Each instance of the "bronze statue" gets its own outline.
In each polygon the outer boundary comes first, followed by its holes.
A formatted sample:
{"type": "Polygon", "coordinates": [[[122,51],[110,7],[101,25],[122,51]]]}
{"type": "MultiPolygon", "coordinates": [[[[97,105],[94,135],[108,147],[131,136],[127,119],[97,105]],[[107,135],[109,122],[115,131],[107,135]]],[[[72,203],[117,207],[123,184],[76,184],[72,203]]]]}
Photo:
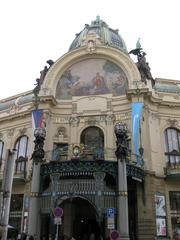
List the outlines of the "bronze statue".
{"type": "Polygon", "coordinates": [[[150,67],[149,68],[149,64],[150,63],[146,62],[146,54],[141,47],[140,40],[140,38],[139,38],[136,44],[136,48],[130,51],[129,54],[133,54],[137,56],[137,62],[136,64],[140,73],[142,82],[145,82],[143,83],[147,84],[147,80],[151,80],[152,84],[153,87],[155,83],[155,82],[151,74],[150,67]]]}
{"type": "Polygon", "coordinates": [[[44,65],[44,69],[41,71],[40,72],[40,78],[38,78],[36,79],[36,83],[33,85],[37,86],[33,89],[33,93],[35,97],[36,103],[37,101],[38,95],[40,91],[41,85],[42,85],[46,75],[49,69],[54,63],[54,61],[52,60],[48,60],[46,61],[49,65],[49,67],[45,66],[44,65]]]}
{"type": "Polygon", "coordinates": [[[37,77],[36,82],[34,85],[36,86],[33,90],[33,92],[36,98],[38,96],[40,89],[40,79],[38,78],[37,77]]]}
{"type": "Polygon", "coordinates": [[[150,63],[146,62],[146,54],[147,53],[143,52],[140,51],[137,56],[138,60],[138,62],[136,64],[140,72],[142,81],[146,84],[146,82],[147,84],[146,79],[153,81],[154,81],[154,80],[151,74],[149,64],[150,63]]]}
{"type": "Polygon", "coordinates": [[[54,61],[50,59],[46,61],[49,65],[49,69],[54,63],[54,61]]]}

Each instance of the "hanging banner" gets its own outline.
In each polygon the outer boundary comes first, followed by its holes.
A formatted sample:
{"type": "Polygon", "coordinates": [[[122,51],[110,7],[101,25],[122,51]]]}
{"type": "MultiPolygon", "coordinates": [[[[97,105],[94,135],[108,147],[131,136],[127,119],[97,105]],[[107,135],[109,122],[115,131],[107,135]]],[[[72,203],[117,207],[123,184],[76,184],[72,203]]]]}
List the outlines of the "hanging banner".
{"type": "Polygon", "coordinates": [[[144,103],[142,102],[133,102],[132,105],[132,140],[134,152],[134,159],[137,163],[138,162],[139,148],[139,132],[140,124],[140,120],[142,109],[144,105],[144,103]]]}
{"type": "Polygon", "coordinates": [[[43,120],[42,122],[43,116],[43,110],[41,109],[36,109],[32,111],[32,126],[33,130],[38,129],[36,128],[40,128],[44,127],[42,125],[43,120]]]}

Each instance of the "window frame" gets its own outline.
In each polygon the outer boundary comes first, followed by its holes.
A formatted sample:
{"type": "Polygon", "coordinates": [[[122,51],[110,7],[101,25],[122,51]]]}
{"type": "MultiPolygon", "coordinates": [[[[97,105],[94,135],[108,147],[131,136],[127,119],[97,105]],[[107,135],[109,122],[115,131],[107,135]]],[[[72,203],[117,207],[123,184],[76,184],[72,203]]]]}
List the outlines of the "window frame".
{"type": "Polygon", "coordinates": [[[175,165],[180,164],[180,130],[174,127],[168,127],[170,128],[166,128],[164,132],[165,147],[165,151],[164,153],[167,158],[167,160],[166,160],[168,165],[175,165]],[[173,136],[174,133],[175,136],[173,136]],[[176,159],[177,157],[177,161],[176,159]],[[175,137],[175,140],[174,138],[175,137]],[[176,145],[178,146],[175,146],[176,145]]]}
{"type": "Polygon", "coordinates": [[[3,159],[4,146],[4,142],[1,140],[0,139],[0,143],[3,143],[1,144],[0,153],[0,167],[1,167],[3,159]]]}
{"type": "Polygon", "coordinates": [[[29,139],[27,135],[23,135],[21,136],[16,140],[15,144],[15,148],[17,152],[16,153],[16,157],[15,172],[25,172],[26,170],[27,154],[28,149],[29,139]],[[21,148],[23,147],[23,143],[25,146],[25,151],[24,149],[22,156],[21,153],[21,148]],[[24,140],[21,139],[25,138],[25,142],[25,143],[20,141],[24,141],[24,140]]]}

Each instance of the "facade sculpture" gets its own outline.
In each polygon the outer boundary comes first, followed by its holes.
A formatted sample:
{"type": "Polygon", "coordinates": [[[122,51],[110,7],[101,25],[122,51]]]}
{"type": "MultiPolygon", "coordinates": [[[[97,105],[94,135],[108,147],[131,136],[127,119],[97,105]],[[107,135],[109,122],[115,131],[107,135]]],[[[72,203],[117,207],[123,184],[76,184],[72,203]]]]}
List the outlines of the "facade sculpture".
{"type": "Polygon", "coordinates": [[[149,64],[146,60],[146,54],[143,50],[143,48],[141,48],[140,39],[141,38],[139,38],[136,44],[136,49],[131,50],[129,53],[129,54],[133,54],[137,56],[137,62],[136,64],[141,75],[141,80],[146,84],[147,84],[147,80],[151,80],[152,85],[153,87],[155,83],[150,70],[151,70],[149,66],[149,64]]]}

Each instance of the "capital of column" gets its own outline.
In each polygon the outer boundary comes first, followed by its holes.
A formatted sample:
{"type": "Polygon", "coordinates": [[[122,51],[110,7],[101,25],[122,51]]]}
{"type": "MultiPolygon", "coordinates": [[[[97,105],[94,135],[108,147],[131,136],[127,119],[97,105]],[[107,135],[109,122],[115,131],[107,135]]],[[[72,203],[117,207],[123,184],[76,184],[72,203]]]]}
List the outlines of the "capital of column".
{"type": "Polygon", "coordinates": [[[32,197],[38,197],[39,195],[39,193],[37,192],[31,192],[30,195],[32,197]]]}
{"type": "Polygon", "coordinates": [[[126,191],[118,191],[118,196],[128,197],[126,196],[128,196],[128,192],[126,191]]]}

